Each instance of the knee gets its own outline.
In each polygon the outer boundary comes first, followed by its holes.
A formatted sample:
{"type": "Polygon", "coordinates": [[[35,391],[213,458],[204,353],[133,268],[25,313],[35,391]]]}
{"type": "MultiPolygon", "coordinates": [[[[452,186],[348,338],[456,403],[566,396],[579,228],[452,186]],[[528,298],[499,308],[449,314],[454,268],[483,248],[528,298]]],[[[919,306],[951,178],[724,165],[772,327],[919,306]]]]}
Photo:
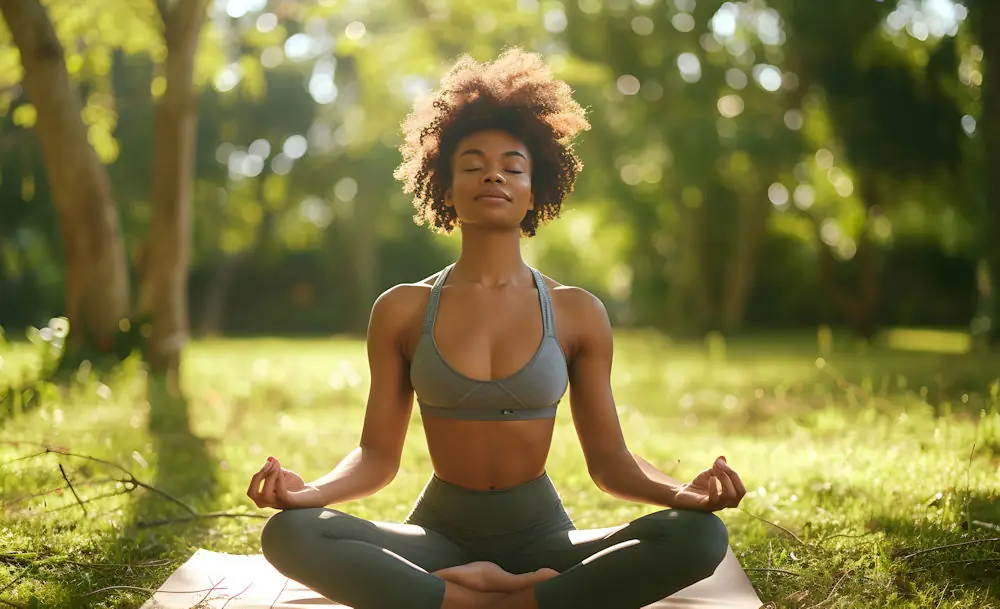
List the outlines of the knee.
{"type": "Polygon", "coordinates": [[[309,531],[315,524],[316,510],[310,509],[294,509],[280,511],[269,518],[262,529],[260,542],[263,555],[273,566],[280,568],[287,563],[289,558],[294,556],[301,551],[309,531]]]}
{"type": "Polygon", "coordinates": [[[676,552],[679,547],[684,548],[685,562],[695,570],[697,577],[704,578],[713,574],[728,552],[729,546],[728,530],[722,520],[715,513],[686,510],[668,509],[650,515],[641,520],[648,519],[648,534],[653,537],[669,541],[671,551],[676,552]]]}

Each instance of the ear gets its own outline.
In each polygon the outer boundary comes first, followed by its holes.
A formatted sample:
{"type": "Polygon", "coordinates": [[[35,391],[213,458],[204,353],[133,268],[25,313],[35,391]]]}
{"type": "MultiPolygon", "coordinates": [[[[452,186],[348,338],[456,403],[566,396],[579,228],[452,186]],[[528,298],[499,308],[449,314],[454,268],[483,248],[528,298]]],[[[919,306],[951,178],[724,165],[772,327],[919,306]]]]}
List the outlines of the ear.
{"type": "Polygon", "coordinates": [[[535,199],[534,194],[535,193],[531,192],[529,198],[529,207],[530,211],[535,209],[535,205],[534,203],[535,199]]]}
{"type": "Polygon", "coordinates": [[[444,205],[447,207],[453,207],[454,205],[452,198],[452,192],[450,188],[445,191],[444,196],[444,205]]]}

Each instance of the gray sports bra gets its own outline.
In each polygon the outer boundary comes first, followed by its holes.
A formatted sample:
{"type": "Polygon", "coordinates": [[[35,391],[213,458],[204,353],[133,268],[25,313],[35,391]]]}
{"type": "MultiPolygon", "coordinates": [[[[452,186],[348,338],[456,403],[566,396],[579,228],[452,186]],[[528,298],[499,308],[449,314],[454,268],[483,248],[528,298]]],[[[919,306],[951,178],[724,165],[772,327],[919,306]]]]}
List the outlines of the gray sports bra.
{"type": "Polygon", "coordinates": [[[564,353],[556,337],[551,299],[543,278],[537,270],[532,269],[542,311],[543,333],[539,347],[526,365],[516,372],[500,379],[486,381],[470,378],[451,367],[440,353],[433,335],[435,319],[443,286],[454,263],[440,273],[431,290],[424,317],[421,335],[411,363],[410,378],[423,416],[470,420],[520,420],[550,418],[555,417],[557,406],[568,386],[568,372],[564,353]]]}

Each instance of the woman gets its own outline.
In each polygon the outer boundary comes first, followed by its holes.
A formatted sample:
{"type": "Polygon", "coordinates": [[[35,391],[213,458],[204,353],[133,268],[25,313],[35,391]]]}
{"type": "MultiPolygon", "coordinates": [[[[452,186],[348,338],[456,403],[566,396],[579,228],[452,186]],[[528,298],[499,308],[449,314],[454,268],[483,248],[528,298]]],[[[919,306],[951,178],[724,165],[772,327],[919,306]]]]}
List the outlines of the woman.
{"type": "Polygon", "coordinates": [[[404,124],[403,162],[395,174],[415,196],[416,219],[447,232],[459,227],[463,243],[457,262],[420,283],[396,286],[380,296],[373,306],[367,340],[372,381],[360,445],[330,473],[308,484],[272,457],[251,480],[248,494],[257,506],[281,509],[264,526],[261,543],[264,555],[280,572],[330,598],[358,609],[564,608],[635,609],[650,604],[712,574],[729,548],[725,526],[711,511],[737,506],[746,491],[738,475],[722,457],[687,484],[677,482],[627,450],[610,389],[612,330],[602,302],[584,290],[555,283],[524,263],[519,239],[535,235],[538,225],[556,216],[581,166],[570,145],[575,134],[590,127],[566,83],[553,79],[539,56],[512,49],[493,62],[482,65],[465,56],[448,72],[433,99],[415,109],[404,124]],[[607,530],[576,531],[545,471],[557,404],[568,388],[572,415],[592,478],[600,489],[622,499],[669,508],[607,530]],[[420,407],[434,472],[404,524],[370,522],[324,506],[372,495],[396,475],[415,394],[420,407]]]}

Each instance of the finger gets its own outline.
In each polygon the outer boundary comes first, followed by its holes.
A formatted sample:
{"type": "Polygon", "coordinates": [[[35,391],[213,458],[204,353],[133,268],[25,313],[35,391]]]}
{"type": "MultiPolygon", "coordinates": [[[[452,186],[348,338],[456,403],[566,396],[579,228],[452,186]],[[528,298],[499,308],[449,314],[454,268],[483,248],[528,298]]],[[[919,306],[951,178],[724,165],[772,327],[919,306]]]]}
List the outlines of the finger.
{"type": "Polygon", "coordinates": [[[276,504],[277,503],[283,507],[287,502],[288,493],[286,485],[285,475],[284,471],[278,468],[274,486],[276,504]]]}
{"type": "Polygon", "coordinates": [[[729,507],[734,507],[738,501],[738,496],[736,492],[734,484],[727,473],[724,471],[720,471],[718,476],[722,489],[721,497],[720,499],[723,504],[729,507]]]}
{"type": "Polygon", "coordinates": [[[709,505],[714,506],[718,503],[719,497],[719,492],[716,478],[713,473],[709,480],[709,505]]]}
{"type": "Polygon", "coordinates": [[[727,464],[724,464],[725,470],[729,477],[732,481],[738,497],[741,498],[746,494],[746,489],[740,477],[736,471],[727,464]]]}
{"type": "Polygon", "coordinates": [[[280,476],[280,469],[277,468],[273,461],[265,475],[263,488],[261,492],[262,498],[269,503],[273,503],[274,499],[274,491],[276,478],[280,476]]]}
{"type": "Polygon", "coordinates": [[[263,469],[252,476],[246,495],[256,502],[260,496],[260,485],[263,475],[263,469]]]}
{"type": "Polygon", "coordinates": [[[692,481],[692,484],[698,485],[703,484],[707,486],[710,482],[714,472],[712,468],[708,468],[698,473],[692,481]]]}

